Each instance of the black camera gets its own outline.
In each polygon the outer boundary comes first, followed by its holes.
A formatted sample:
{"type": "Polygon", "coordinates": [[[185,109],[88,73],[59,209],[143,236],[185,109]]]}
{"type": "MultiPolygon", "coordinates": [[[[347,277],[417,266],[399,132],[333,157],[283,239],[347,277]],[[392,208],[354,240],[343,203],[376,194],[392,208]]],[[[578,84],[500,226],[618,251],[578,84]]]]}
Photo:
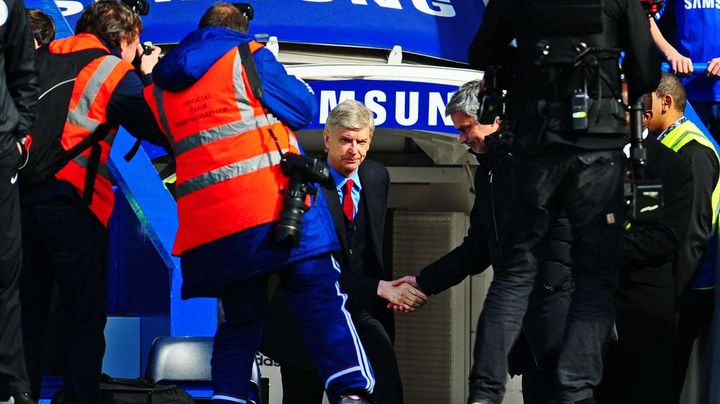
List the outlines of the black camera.
{"type": "Polygon", "coordinates": [[[121,0],[121,2],[127,5],[131,10],[139,15],[143,16],[148,15],[150,9],[150,5],[148,1],[144,0],[121,0]]]}
{"type": "Polygon", "coordinates": [[[308,195],[316,196],[317,190],[312,183],[329,181],[330,175],[329,169],[321,160],[311,157],[288,152],[284,154],[280,162],[280,166],[284,175],[290,178],[289,186],[284,192],[284,205],[278,222],[275,228],[275,240],[283,244],[287,244],[297,247],[300,241],[301,233],[301,225],[304,213],[309,208],[306,204],[306,199],[308,195]]]}
{"type": "Polygon", "coordinates": [[[647,159],[647,150],[644,146],[641,118],[643,107],[642,99],[638,98],[630,104],[630,139],[631,143],[630,154],[630,161],[632,165],[624,183],[624,199],[628,216],[633,223],[657,223],[662,219],[663,213],[664,196],[662,181],[652,178],[646,178],[645,167],[647,159]]]}
{"type": "Polygon", "coordinates": [[[502,118],[505,114],[505,99],[507,91],[501,88],[499,83],[501,71],[501,66],[490,66],[485,73],[483,79],[484,87],[479,95],[480,106],[478,110],[477,117],[478,122],[483,125],[492,125],[498,117],[502,118]]]}
{"type": "Polygon", "coordinates": [[[249,22],[253,20],[254,16],[254,11],[252,5],[249,3],[231,3],[236,9],[240,11],[247,20],[249,22]]]}

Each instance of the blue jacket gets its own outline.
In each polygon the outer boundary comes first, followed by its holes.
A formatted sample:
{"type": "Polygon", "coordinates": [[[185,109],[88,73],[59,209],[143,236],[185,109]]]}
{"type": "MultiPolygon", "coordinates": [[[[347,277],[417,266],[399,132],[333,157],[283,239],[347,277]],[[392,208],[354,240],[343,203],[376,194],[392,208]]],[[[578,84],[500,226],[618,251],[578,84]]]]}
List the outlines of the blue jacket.
{"type": "MultiPolygon", "coordinates": [[[[183,277],[182,296],[186,298],[204,296],[219,296],[224,285],[276,270],[286,265],[340,249],[335,233],[332,220],[325,201],[321,198],[315,198],[315,203],[303,216],[300,245],[294,249],[274,242],[274,223],[258,226],[203,245],[185,252],[181,258],[183,277]]],[[[180,91],[191,86],[210,69],[213,64],[234,47],[253,39],[242,33],[218,27],[207,27],[192,32],[161,60],[154,69],[153,78],[156,85],[166,91],[180,91]]],[[[262,48],[252,54],[263,89],[262,104],[279,119],[294,130],[308,125],[318,110],[314,95],[305,83],[286,72],[284,68],[267,49],[262,48]]]]}

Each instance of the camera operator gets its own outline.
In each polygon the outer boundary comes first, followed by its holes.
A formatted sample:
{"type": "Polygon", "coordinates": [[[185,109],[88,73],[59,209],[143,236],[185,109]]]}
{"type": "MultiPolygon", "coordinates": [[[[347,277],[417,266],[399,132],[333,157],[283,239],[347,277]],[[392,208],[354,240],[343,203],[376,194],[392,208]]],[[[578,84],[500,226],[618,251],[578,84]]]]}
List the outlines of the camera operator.
{"type": "Polygon", "coordinates": [[[247,35],[249,14],[229,3],[218,3],[208,9],[200,20],[199,29],[192,32],[161,60],[154,72],[155,85],[146,89],[145,95],[172,144],[176,160],[179,227],[173,253],[181,256],[183,276],[182,294],[184,298],[207,296],[221,298],[226,320],[217,327],[212,358],[213,403],[247,403],[252,363],[261,340],[268,299],[268,280],[272,272],[279,274],[284,295],[332,403],[365,403],[375,383],[372,371],[349,314],[344,307],[345,296],[338,287],[340,268],[330,253],[340,248],[325,198],[313,194],[312,183],[330,180],[329,170],[320,161],[301,155],[294,130],[310,123],[317,109],[314,95],[304,82],[288,74],[272,53],[247,35]]]}
{"type": "Polygon", "coordinates": [[[21,279],[21,293],[25,354],[33,392],[37,397],[41,386],[44,333],[49,314],[53,283],[58,283],[64,317],[61,332],[62,347],[60,351],[64,378],[64,399],[69,402],[95,403],[105,348],[104,332],[107,306],[108,223],[114,204],[114,194],[107,166],[112,140],[120,123],[133,135],[161,144],[167,144],[143,98],[142,88],[150,79],[149,73],[158,59],[160,48],[154,48],[152,54],[142,58],[142,69],[136,74],[130,62],[141,52],[139,37],[142,27],[141,18],[126,5],[113,1],[100,1],[89,6],[78,21],[75,35],[52,42],[36,51],[36,69],[43,97],[38,102],[36,112],[40,118],[31,129],[36,147],[30,146],[30,158],[40,156],[59,143],[64,151],[86,139],[95,139],[98,133],[105,135],[104,140],[94,141],[91,146],[55,171],[50,170],[44,179],[31,184],[25,167],[20,173],[23,247],[24,257],[21,279]]]}
{"type": "Polygon", "coordinates": [[[509,88],[509,126],[515,137],[514,149],[517,160],[516,192],[519,200],[515,226],[507,241],[510,251],[504,266],[495,272],[478,325],[475,362],[470,377],[470,403],[501,403],[504,394],[508,367],[506,355],[518,335],[538,268],[538,243],[547,233],[550,219],[563,209],[568,215],[572,229],[572,269],[575,287],[558,364],[557,400],[564,403],[593,402],[593,388],[597,386],[602,374],[602,356],[614,319],[613,293],[617,285],[617,272],[621,265],[623,209],[622,181],[624,136],[626,131],[625,110],[620,103],[619,47],[626,51],[624,67],[632,100],[652,90],[659,80],[659,67],[650,36],[648,19],[637,0],[571,1],[489,0],[482,24],[469,50],[470,64],[481,69],[500,64],[515,68],[517,86],[509,88]],[[508,46],[515,39],[517,63],[505,59],[508,46]]]}

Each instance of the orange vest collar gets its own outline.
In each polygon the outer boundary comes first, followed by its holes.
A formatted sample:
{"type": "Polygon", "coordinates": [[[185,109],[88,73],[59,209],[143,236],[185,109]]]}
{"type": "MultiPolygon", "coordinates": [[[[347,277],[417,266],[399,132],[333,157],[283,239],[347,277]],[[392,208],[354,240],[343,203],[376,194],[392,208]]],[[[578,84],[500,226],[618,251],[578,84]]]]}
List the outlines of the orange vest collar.
{"type": "Polygon", "coordinates": [[[49,46],[50,52],[56,54],[64,54],[83,51],[89,49],[100,49],[104,50],[109,54],[112,52],[105,46],[99,38],[92,34],[88,33],[81,33],[69,37],[51,42],[49,46]]]}

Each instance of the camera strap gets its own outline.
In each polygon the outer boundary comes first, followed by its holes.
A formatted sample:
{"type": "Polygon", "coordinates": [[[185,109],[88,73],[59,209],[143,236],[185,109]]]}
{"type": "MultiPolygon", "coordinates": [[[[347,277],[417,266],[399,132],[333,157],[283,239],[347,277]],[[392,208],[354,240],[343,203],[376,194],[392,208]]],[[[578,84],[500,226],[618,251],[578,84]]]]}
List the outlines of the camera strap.
{"type": "MultiPolygon", "coordinates": [[[[251,90],[256,99],[260,101],[262,100],[263,92],[263,86],[258,74],[255,62],[248,42],[242,42],[238,47],[238,51],[241,58],[241,62],[251,88],[251,90]]],[[[268,127],[269,132],[275,143],[277,149],[282,159],[283,155],[283,152],[278,140],[271,127],[268,127]]]]}
{"type": "Polygon", "coordinates": [[[253,57],[248,42],[245,42],[238,45],[238,50],[241,58],[241,62],[244,69],[254,95],[258,100],[262,99],[263,93],[263,87],[259,77],[253,57]]]}

